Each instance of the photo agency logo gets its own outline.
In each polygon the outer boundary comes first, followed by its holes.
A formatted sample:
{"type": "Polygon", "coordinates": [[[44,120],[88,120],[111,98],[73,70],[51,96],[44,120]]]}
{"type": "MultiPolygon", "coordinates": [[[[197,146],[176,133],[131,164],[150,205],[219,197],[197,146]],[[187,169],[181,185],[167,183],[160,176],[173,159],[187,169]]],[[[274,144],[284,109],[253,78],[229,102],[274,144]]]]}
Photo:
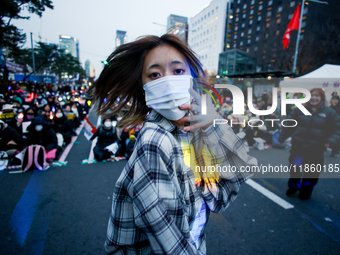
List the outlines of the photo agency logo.
{"type": "MultiPolygon", "coordinates": [[[[311,98],[311,94],[309,90],[303,88],[289,87],[282,87],[281,90],[281,115],[286,115],[286,106],[290,104],[290,105],[294,105],[301,110],[304,115],[311,115],[311,113],[305,108],[303,104],[308,102],[311,98]],[[287,93],[301,93],[305,94],[305,98],[293,98],[295,99],[286,98],[287,93]]],[[[240,88],[234,85],[228,84],[215,84],[213,89],[211,86],[204,84],[206,86],[216,95],[222,106],[222,102],[218,94],[215,89],[228,89],[232,93],[233,99],[233,115],[245,115],[244,99],[244,95],[240,88]]],[[[260,116],[264,116],[273,114],[277,108],[278,102],[278,95],[277,91],[279,89],[273,86],[272,93],[272,105],[269,109],[265,110],[259,110],[254,107],[253,102],[253,89],[250,87],[248,87],[247,92],[247,105],[250,112],[256,115],[260,116]]],[[[208,94],[202,94],[202,98],[201,111],[202,115],[207,115],[207,95],[209,95],[216,104],[216,101],[211,93],[205,89],[201,89],[208,94]]],[[[281,121],[278,119],[265,119],[263,120],[249,120],[248,125],[252,127],[259,127],[264,125],[264,121],[269,121],[273,127],[275,121],[281,121]]],[[[280,122],[283,127],[293,127],[297,126],[298,122],[293,119],[285,119],[280,122]],[[293,125],[287,123],[292,123],[293,121],[293,125]]],[[[228,120],[224,119],[215,119],[212,125],[228,124],[228,120]]],[[[230,127],[237,124],[246,125],[245,118],[242,122],[233,123],[230,119],[230,127]]]]}

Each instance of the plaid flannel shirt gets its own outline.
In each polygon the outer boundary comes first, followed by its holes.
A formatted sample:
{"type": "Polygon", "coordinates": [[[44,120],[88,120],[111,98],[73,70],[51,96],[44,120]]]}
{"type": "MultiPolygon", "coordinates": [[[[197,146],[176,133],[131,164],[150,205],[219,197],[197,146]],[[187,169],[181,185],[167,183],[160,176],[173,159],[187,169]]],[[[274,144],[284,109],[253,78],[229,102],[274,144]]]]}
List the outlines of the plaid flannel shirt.
{"type": "Polygon", "coordinates": [[[239,167],[247,165],[256,164],[256,160],[247,154],[242,142],[234,133],[229,125],[212,125],[203,131],[191,132],[184,131],[154,111],[151,111],[140,133],[133,152],[115,185],[111,215],[109,219],[105,249],[108,254],[206,254],[206,246],[204,228],[210,212],[220,212],[227,208],[230,202],[234,200],[238,194],[241,183],[251,175],[242,172],[230,173],[221,173],[218,182],[207,185],[203,188],[197,188],[193,171],[184,162],[181,141],[193,144],[199,164],[202,155],[198,154],[204,145],[211,153],[211,164],[229,165],[239,167]]]}

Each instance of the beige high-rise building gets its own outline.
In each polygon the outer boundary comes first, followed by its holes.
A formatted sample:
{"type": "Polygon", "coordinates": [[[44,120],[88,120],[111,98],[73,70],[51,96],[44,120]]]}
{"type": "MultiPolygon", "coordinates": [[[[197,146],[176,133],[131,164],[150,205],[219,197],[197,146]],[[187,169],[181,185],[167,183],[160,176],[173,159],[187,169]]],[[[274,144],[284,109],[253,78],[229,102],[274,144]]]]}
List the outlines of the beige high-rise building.
{"type": "Polygon", "coordinates": [[[90,60],[86,60],[85,65],[85,69],[86,77],[90,77],[88,78],[94,77],[94,69],[92,63],[91,64],[90,60]]]}

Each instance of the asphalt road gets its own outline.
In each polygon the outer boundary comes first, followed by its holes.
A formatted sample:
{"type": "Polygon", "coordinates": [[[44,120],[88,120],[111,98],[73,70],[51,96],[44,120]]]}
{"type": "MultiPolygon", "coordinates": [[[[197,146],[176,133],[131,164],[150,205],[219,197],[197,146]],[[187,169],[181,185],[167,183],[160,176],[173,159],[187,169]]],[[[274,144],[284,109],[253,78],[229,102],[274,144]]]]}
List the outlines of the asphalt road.
{"type": "MultiPolygon", "coordinates": [[[[114,186],[126,161],[91,164],[82,164],[83,160],[89,157],[91,145],[81,132],[66,159],[67,166],[54,167],[42,172],[29,172],[22,174],[9,174],[9,170],[0,171],[0,254],[47,254],[104,254],[104,243],[106,235],[106,228],[111,208],[111,199],[114,186]]],[[[265,190],[261,193],[249,184],[244,184],[238,197],[225,212],[218,214],[211,214],[207,229],[207,254],[340,254],[340,179],[320,179],[309,201],[302,201],[297,196],[290,198],[285,196],[288,174],[284,174],[282,178],[269,178],[265,175],[259,175],[252,180],[265,190]],[[288,209],[281,207],[284,202],[292,206],[288,209]]],[[[272,149],[263,151],[251,149],[250,154],[256,157],[260,164],[287,164],[289,150],[272,149]]],[[[330,158],[326,152],[325,163],[340,163],[340,158],[330,158]]],[[[92,112],[89,117],[93,125],[97,123],[97,117],[92,112]]]]}

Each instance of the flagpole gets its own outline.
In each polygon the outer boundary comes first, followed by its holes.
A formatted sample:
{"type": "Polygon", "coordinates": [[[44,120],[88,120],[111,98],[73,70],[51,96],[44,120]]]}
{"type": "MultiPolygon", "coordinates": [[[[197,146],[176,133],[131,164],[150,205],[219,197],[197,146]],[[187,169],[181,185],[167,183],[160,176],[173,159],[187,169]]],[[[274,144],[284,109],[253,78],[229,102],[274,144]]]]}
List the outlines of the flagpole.
{"type": "Polygon", "coordinates": [[[297,39],[295,51],[293,67],[293,73],[295,73],[296,69],[297,60],[298,54],[298,48],[300,39],[301,27],[303,15],[305,0],[302,0],[302,4],[300,8],[300,12],[299,27],[297,37],[297,39]]]}

